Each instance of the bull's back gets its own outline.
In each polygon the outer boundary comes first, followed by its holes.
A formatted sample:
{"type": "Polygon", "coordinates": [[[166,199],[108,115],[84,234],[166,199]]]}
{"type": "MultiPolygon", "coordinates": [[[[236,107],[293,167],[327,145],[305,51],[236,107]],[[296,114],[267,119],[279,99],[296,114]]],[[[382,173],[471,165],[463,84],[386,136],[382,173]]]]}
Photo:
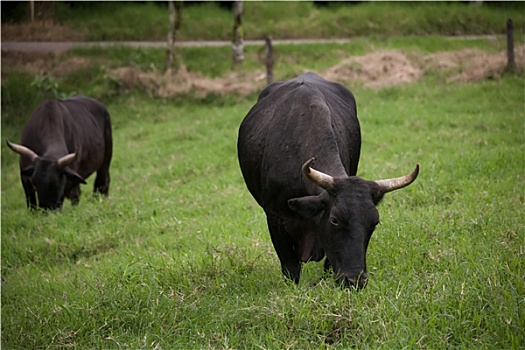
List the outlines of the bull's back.
{"type": "MultiPolygon", "coordinates": [[[[313,74],[308,74],[289,81],[272,84],[263,90],[256,104],[244,119],[239,130],[238,149],[239,162],[247,187],[261,206],[265,207],[279,202],[284,207],[287,198],[306,195],[315,190],[309,182],[303,182],[300,169],[303,163],[312,156],[317,158],[322,162],[341,171],[351,172],[357,169],[360,145],[359,127],[355,110],[355,102],[350,92],[340,85],[331,83],[313,74]]],[[[319,169],[331,173],[330,169],[319,169]]]]}
{"type": "Polygon", "coordinates": [[[286,101],[293,97],[293,90],[301,83],[291,84],[287,82],[278,82],[269,85],[261,93],[256,104],[251,109],[243,120],[239,129],[238,146],[238,155],[240,167],[249,190],[258,203],[263,207],[267,206],[265,198],[275,191],[273,186],[268,181],[273,167],[281,165],[281,171],[285,172],[293,164],[283,164],[283,160],[278,160],[274,158],[282,156],[281,152],[277,152],[272,148],[281,146],[279,144],[284,138],[290,141],[293,135],[286,136],[287,111],[282,110],[286,105],[286,101]]]}
{"type": "Polygon", "coordinates": [[[111,159],[112,151],[112,137],[110,116],[105,106],[96,100],[85,96],[76,96],[71,98],[61,101],[69,112],[71,127],[74,131],[66,138],[71,152],[78,152],[80,157],[83,161],[79,163],[78,172],[86,176],[100,167],[103,162],[107,162],[111,159]]]}
{"type": "Polygon", "coordinates": [[[67,109],[71,118],[70,122],[81,129],[85,129],[90,132],[91,138],[96,132],[100,132],[111,127],[109,114],[105,106],[98,101],[88,97],[81,96],[77,96],[61,101],[61,102],[67,109]]]}
{"type": "MultiPolygon", "coordinates": [[[[48,99],[39,104],[25,125],[21,137],[20,143],[35,152],[37,155],[57,158],[68,154],[67,145],[64,140],[64,136],[68,130],[66,127],[68,116],[68,111],[62,103],[56,99],[48,99]]],[[[32,164],[31,160],[25,156],[20,156],[20,168],[23,169],[32,164]]]]}
{"type": "MultiPolygon", "coordinates": [[[[105,107],[100,102],[84,96],[77,96],[65,100],[55,99],[46,100],[38,106],[27,123],[22,133],[21,144],[28,147],[41,156],[47,156],[56,159],[73,152],[77,153],[77,160],[73,166],[79,174],[86,177],[101,166],[103,160],[111,156],[112,145],[111,126],[109,114],[105,107]]],[[[21,156],[21,166],[27,166],[28,160],[21,156]]]]}

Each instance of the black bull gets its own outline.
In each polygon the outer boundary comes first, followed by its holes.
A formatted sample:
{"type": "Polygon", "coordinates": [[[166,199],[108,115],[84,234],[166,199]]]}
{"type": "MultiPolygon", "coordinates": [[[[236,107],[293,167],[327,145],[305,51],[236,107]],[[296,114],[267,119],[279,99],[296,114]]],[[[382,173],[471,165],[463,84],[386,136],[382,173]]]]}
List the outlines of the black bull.
{"type": "Polygon", "coordinates": [[[238,156],[241,170],[248,189],[265,212],[272,242],[280,260],[283,274],[298,283],[303,262],[318,261],[326,256],[325,267],[333,269],[337,280],[348,286],[364,287],[367,279],[366,268],[366,253],[371,236],[380,219],[376,206],[386,193],[409,185],[417,178],[419,166],[410,174],[399,178],[375,181],[368,181],[356,176],[360,154],[361,139],[355,101],[351,92],[340,84],[327,81],[312,73],[307,73],[292,80],[270,84],[263,90],[258,99],[241,124],[238,139],[238,156]],[[316,170],[311,169],[314,158],[316,170]]]}
{"type": "Polygon", "coordinates": [[[104,195],[108,194],[110,179],[109,171],[112,154],[112,138],[110,117],[108,112],[104,106],[96,100],[86,97],[79,96],[63,100],[52,99],[44,101],[34,112],[24,128],[21,139],[21,143],[17,144],[7,141],[8,146],[15,152],[20,154],[20,173],[28,207],[33,208],[37,206],[37,194],[39,207],[45,209],[57,209],[61,208],[64,198],[69,198],[73,204],[77,204],[80,196],[80,183],[86,184],[85,180],[96,170],[97,174],[93,190],[104,195]]]}

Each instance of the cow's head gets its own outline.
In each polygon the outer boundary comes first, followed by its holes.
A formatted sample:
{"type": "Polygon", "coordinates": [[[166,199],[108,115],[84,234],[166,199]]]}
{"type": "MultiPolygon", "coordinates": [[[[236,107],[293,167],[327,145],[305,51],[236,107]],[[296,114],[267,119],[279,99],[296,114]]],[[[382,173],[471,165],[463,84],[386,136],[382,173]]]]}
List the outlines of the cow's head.
{"type": "Polygon", "coordinates": [[[287,202],[290,208],[304,216],[309,217],[322,214],[319,226],[319,241],[335,274],[337,280],[348,286],[363,288],[367,283],[366,255],[368,244],[377,224],[379,224],[379,214],[375,206],[381,201],[385,193],[399,189],[409,185],[417,178],[419,171],[419,164],[411,174],[401,177],[392,179],[375,181],[368,181],[355,176],[333,177],[309,167],[315,158],[311,158],[302,167],[303,174],[315,184],[325,190],[319,195],[291,199],[287,202]]]}
{"type": "Polygon", "coordinates": [[[68,166],[76,160],[76,154],[72,153],[57,159],[48,158],[39,156],[29,148],[7,141],[7,145],[15,152],[30,159],[30,165],[20,170],[22,176],[31,178],[31,183],[36,191],[38,198],[38,206],[43,209],[60,209],[64,200],[66,184],[68,178],[72,184],[86,183],[84,179],[76,172],[68,166]]]}

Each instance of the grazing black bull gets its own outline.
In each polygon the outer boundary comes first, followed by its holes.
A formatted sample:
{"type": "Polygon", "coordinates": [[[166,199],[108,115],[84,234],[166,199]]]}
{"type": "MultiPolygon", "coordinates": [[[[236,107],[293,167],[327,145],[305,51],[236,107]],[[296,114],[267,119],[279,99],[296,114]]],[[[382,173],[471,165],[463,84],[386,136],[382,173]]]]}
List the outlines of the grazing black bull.
{"type": "Polygon", "coordinates": [[[238,139],[238,157],[242,173],[248,189],[266,214],[268,226],[273,244],[281,263],[283,274],[299,283],[302,262],[319,261],[326,255],[325,268],[332,267],[337,280],[348,286],[363,288],[366,283],[366,252],[370,238],[380,218],[376,207],[386,193],[409,185],[417,178],[419,166],[410,174],[399,178],[375,181],[367,181],[356,176],[360,154],[361,140],[355,100],[351,92],[340,84],[327,81],[311,72],[288,81],[270,84],[263,90],[258,99],[241,124],[238,139]],[[312,169],[314,158],[316,170],[312,169]]]}
{"type": "Polygon", "coordinates": [[[53,99],[44,101],[34,112],[24,128],[21,139],[21,144],[15,144],[7,141],[7,145],[15,152],[21,155],[20,160],[21,181],[25,192],[27,206],[34,209],[37,204],[35,190],[38,197],[38,207],[45,209],[57,209],[61,208],[64,198],[69,198],[73,204],[77,204],[80,196],[80,183],[86,184],[85,179],[96,171],[97,175],[94,185],[94,191],[104,195],[108,194],[110,179],[109,171],[112,154],[112,137],[110,117],[108,112],[104,106],[96,100],[86,97],[79,96],[63,100],[53,99]]]}

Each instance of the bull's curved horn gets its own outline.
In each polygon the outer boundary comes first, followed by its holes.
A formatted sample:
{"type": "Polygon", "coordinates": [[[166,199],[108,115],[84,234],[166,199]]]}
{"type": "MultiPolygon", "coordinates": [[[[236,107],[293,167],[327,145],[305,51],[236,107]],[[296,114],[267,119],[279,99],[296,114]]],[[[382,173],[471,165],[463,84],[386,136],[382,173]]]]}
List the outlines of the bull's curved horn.
{"type": "Polygon", "coordinates": [[[22,145],[12,143],[8,140],[6,140],[7,146],[15,152],[21,155],[26,156],[33,162],[39,157],[35,152],[28,148],[22,145]]]}
{"type": "Polygon", "coordinates": [[[57,160],[58,166],[61,168],[63,168],[70,164],[74,161],[76,157],[76,153],[71,153],[67,155],[62,157],[57,160]]]}
{"type": "Polygon", "coordinates": [[[326,174],[311,168],[310,165],[315,160],[314,156],[307,161],[303,164],[302,169],[303,174],[311,181],[320,187],[328,191],[333,187],[334,180],[332,176],[326,174]]]}
{"type": "Polygon", "coordinates": [[[417,178],[419,171],[419,164],[417,164],[415,169],[409,174],[401,177],[389,179],[374,181],[379,187],[381,192],[385,193],[400,189],[409,185],[417,178]]]}

